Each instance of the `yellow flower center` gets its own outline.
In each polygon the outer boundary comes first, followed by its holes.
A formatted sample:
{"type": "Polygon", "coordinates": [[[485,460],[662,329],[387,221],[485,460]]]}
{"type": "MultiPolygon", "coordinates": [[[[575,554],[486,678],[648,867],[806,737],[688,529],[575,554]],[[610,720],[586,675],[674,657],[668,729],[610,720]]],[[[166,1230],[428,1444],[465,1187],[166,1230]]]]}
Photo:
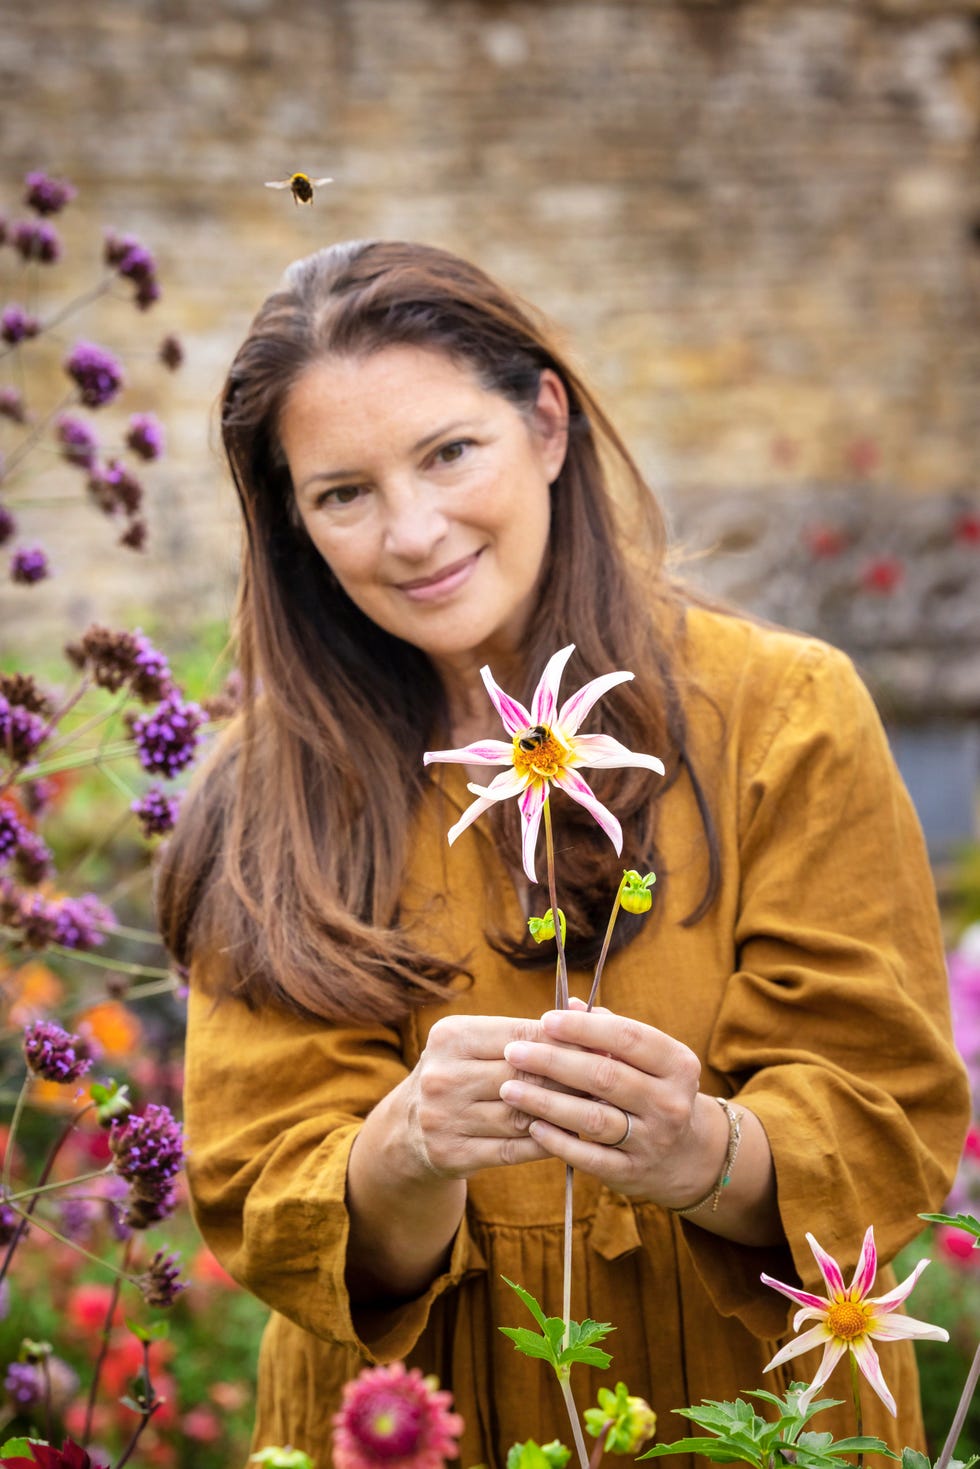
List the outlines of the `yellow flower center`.
{"type": "Polygon", "coordinates": [[[864,1306],[850,1301],[838,1301],[829,1308],[826,1319],[827,1326],[835,1338],[845,1341],[850,1341],[864,1334],[869,1322],[870,1314],[864,1306]]]}
{"type": "Polygon", "coordinates": [[[528,780],[538,779],[553,780],[567,760],[569,751],[547,726],[539,725],[518,732],[513,738],[514,768],[528,780]]]}

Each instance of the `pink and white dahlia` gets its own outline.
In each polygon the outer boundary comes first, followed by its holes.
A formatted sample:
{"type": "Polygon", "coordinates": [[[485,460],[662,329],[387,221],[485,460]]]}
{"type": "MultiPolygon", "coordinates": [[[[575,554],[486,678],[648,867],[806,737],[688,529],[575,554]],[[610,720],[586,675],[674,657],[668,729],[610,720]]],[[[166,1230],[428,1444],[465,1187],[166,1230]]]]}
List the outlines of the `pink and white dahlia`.
{"type": "Polygon", "coordinates": [[[948,1341],[946,1330],[894,1312],[906,1300],[929,1260],[920,1261],[908,1278],[888,1293],[875,1299],[868,1296],[876,1277],[877,1261],[872,1227],[868,1228],[851,1285],[846,1288],[839,1265],[809,1233],[805,1236],[816,1259],[828,1291],[827,1299],[782,1283],[762,1273],[761,1280],[800,1305],[792,1327],[797,1332],[805,1320],[816,1320],[817,1324],[780,1350],[764,1370],[769,1370],[822,1343],[825,1351],[816,1375],[800,1401],[802,1408],[812,1401],[846,1352],[850,1352],[874,1391],[893,1415],[897,1413],[894,1399],[884,1380],[872,1340],[891,1341],[908,1338],[948,1341]]]}
{"type": "Polygon", "coordinates": [[[461,1416],[451,1411],[452,1394],[438,1389],[433,1378],[424,1378],[419,1368],[408,1370],[398,1361],[390,1365],[367,1368],[344,1386],[341,1407],[333,1419],[333,1463],[336,1469],[418,1469],[442,1469],[445,1459],[458,1457],[458,1438],[464,1428],[461,1416]]]}
{"type": "Polygon", "coordinates": [[[620,853],[622,849],[622,829],[616,817],[599,801],[577,768],[645,767],[664,775],[664,763],[654,756],[631,751],[609,735],[576,733],[598,699],[614,687],[635,677],[630,671],[609,672],[590,681],[558,707],[558,690],[562,672],[575,647],[570,645],[551,656],[534,693],[529,710],[497,686],[487,665],[480,670],[484,683],[509,737],[509,741],[486,739],[458,749],[424,753],[424,763],[444,762],[507,767],[485,787],[470,783],[467,789],[477,797],[448,833],[449,844],[496,802],[517,796],[522,819],[523,867],[529,879],[536,883],[535,850],[544,808],[552,783],[589,811],[620,853]]]}

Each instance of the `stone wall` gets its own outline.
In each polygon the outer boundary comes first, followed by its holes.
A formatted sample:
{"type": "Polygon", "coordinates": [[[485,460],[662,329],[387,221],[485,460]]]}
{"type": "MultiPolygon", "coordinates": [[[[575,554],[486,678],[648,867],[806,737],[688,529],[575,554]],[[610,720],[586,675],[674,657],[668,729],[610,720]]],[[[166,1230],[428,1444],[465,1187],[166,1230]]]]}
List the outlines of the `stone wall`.
{"type": "MultiPolygon", "coordinates": [[[[42,493],[60,504],[55,526],[23,509],[24,534],[43,531],[62,572],[51,584],[0,593],[0,617],[20,642],[57,619],[136,614],[187,628],[198,616],[224,616],[231,602],[237,536],[226,481],[211,445],[210,413],[226,364],[254,309],[290,259],[334,238],[383,234],[425,238],[472,255],[554,316],[681,526],[705,504],[741,503],[749,516],[811,513],[827,497],[869,492],[894,502],[898,518],[923,497],[973,496],[980,487],[980,172],[980,6],[955,0],[732,0],[211,0],[50,0],[6,8],[0,72],[4,104],[0,207],[16,213],[21,175],[35,165],[72,178],[80,193],[65,221],[68,258],[49,278],[56,299],[94,278],[102,224],[139,233],[157,252],[166,295],[147,317],[116,301],[84,331],[147,353],[166,330],[183,338],[188,362],[175,379],[154,372],[150,355],[134,362],[130,408],[154,406],[168,420],[171,456],[150,479],[152,548],[142,559],[120,549],[73,479],[48,465],[42,493]],[[262,185],[297,168],[335,176],[308,210],[262,185]]],[[[0,251],[4,299],[14,290],[12,252],[0,251]]]]}

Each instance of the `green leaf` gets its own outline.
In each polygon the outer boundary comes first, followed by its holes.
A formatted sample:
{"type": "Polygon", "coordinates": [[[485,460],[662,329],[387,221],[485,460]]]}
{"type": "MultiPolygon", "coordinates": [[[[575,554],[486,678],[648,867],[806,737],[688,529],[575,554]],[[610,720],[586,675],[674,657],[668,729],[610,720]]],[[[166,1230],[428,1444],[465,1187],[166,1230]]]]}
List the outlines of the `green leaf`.
{"type": "Polygon", "coordinates": [[[910,1447],[905,1447],[902,1451],[902,1469],[931,1469],[931,1462],[927,1456],[921,1452],[910,1447]]]}
{"type": "Polygon", "coordinates": [[[134,1412],[141,1415],[145,1412],[145,1406],[136,1401],[131,1395],[126,1395],[119,1399],[120,1404],[134,1412]]]}
{"type": "Polygon", "coordinates": [[[570,1321],[570,1346],[586,1345],[601,1340],[616,1328],[609,1323],[601,1323],[588,1319],[580,1323],[570,1321]]]}
{"type": "Polygon", "coordinates": [[[512,1340],[517,1350],[530,1357],[548,1361],[557,1369],[559,1365],[550,1342],[543,1336],[525,1328],[498,1327],[500,1332],[512,1340]]]}
{"type": "Polygon", "coordinates": [[[748,1458],[739,1450],[729,1446],[717,1438],[689,1438],[679,1440],[672,1444],[659,1444],[637,1456],[637,1462],[645,1459],[680,1454],[698,1454],[714,1462],[724,1463],[745,1462],[761,1467],[762,1463],[761,1458],[748,1458]]]}
{"type": "Polygon", "coordinates": [[[542,1308],[532,1294],[503,1275],[503,1280],[519,1297],[537,1322],[542,1331],[546,1331],[546,1323],[547,1319],[542,1308]]]}
{"type": "Polygon", "coordinates": [[[596,1347],[588,1346],[570,1347],[561,1351],[558,1358],[558,1365],[563,1366],[579,1363],[596,1367],[604,1370],[608,1368],[612,1360],[611,1355],[596,1347]]]}
{"type": "Polygon", "coordinates": [[[121,1117],[131,1110],[131,1103],[128,1097],[128,1087],[112,1079],[106,1084],[95,1082],[90,1085],[89,1094],[96,1106],[98,1120],[101,1125],[106,1126],[115,1118],[121,1117]]]}
{"type": "Polygon", "coordinates": [[[169,1334],[169,1322],[163,1319],[151,1325],[145,1326],[126,1318],[125,1324],[129,1331],[142,1342],[149,1343],[167,1338],[169,1334]]]}
{"type": "Polygon", "coordinates": [[[973,1236],[979,1247],[980,1245],[980,1222],[974,1216],[959,1212],[956,1216],[941,1214],[920,1214],[918,1217],[929,1222],[947,1225],[958,1228],[973,1236]]]}
{"type": "Polygon", "coordinates": [[[32,1457],[30,1453],[30,1442],[45,1442],[38,1440],[31,1440],[27,1438],[12,1438],[0,1445],[0,1455],[4,1459],[11,1457],[32,1457]]]}
{"type": "Polygon", "coordinates": [[[571,1451],[556,1439],[541,1447],[531,1438],[525,1443],[514,1444],[508,1452],[505,1469],[563,1469],[571,1455],[571,1451]]]}

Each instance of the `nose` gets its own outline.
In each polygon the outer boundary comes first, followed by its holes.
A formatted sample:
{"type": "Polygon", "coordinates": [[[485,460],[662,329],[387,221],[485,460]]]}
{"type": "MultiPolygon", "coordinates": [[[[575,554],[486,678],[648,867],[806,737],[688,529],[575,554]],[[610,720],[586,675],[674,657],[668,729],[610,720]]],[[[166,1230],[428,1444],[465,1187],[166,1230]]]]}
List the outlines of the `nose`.
{"type": "Polygon", "coordinates": [[[384,530],[384,548],[391,555],[405,561],[421,563],[428,559],[446,534],[448,519],[439,504],[431,486],[408,485],[389,495],[387,500],[384,530]]]}

